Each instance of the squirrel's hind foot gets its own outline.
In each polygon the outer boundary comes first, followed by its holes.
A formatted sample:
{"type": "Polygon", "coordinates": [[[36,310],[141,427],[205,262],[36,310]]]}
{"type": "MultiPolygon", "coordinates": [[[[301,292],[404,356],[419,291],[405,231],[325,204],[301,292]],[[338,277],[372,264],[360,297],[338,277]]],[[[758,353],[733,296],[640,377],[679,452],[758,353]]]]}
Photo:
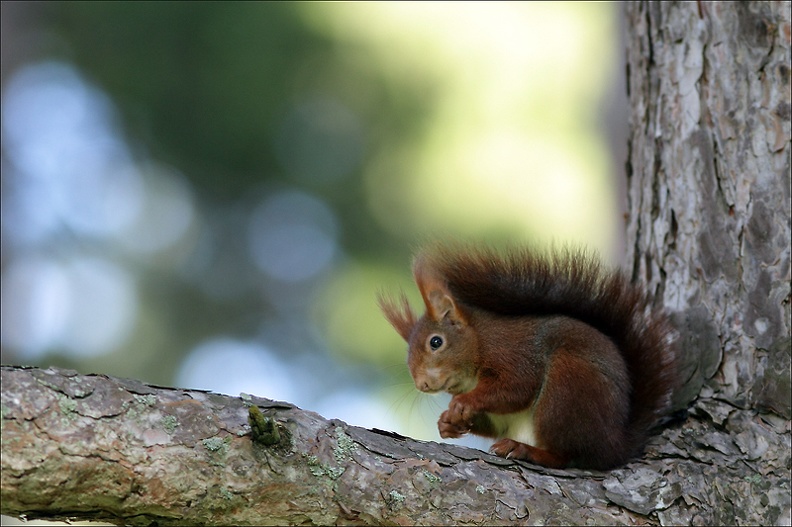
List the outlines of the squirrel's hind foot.
{"type": "Polygon", "coordinates": [[[542,449],[507,438],[495,442],[490,449],[490,453],[509,459],[518,459],[528,461],[549,468],[565,468],[568,464],[569,460],[564,457],[542,449]]]}

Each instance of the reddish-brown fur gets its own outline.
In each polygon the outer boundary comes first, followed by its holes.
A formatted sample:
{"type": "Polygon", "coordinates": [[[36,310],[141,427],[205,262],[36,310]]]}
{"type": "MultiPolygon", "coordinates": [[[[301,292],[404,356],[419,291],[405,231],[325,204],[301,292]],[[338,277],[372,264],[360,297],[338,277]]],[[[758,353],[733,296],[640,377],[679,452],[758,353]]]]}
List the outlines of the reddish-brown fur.
{"type": "Polygon", "coordinates": [[[491,450],[500,456],[526,459],[548,467],[573,466],[602,469],[619,465],[641,451],[650,429],[667,409],[676,378],[672,331],[663,313],[650,307],[650,298],[618,272],[603,270],[598,260],[580,251],[562,251],[545,255],[524,249],[501,254],[487,249],[435,247],[420,253],[414,260],[413,271],[427,311],[417,319],[403,295],[399,303],[381,298],[379,302],[387,319],[409,344],[408,365],[418,388],[427,392],[447,391],[454,396],[437,424],[442,437],[458,437],[467,433],[499,438],[491,450]],[[508,436],[521,434],[532,439],[530,445],[508,436]]]}

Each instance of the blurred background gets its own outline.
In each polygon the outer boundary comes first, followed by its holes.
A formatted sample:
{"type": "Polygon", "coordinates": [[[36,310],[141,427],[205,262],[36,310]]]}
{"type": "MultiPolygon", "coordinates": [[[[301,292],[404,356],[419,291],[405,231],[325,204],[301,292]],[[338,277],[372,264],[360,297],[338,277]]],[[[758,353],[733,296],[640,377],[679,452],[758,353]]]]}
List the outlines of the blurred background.
{"type": "Polygon", "coordinates": [[[409,271],[411,251],[423,241],[435,239],[483,240],[496,245],[516,242],[585,244],[619,265],[623,246],[623,164],[626,157],[626,116],[619,6],[611,3],[523,2],[240,3],[228,2],[2,2],[2,133],[1,344],[3,364],[51,365],[233,395],[243,392],[291,402],[331,418],[437,441],[436,420],[449,398],[421,395],[414,388],[405,363],[405,345],[377,310],[376,293],[403,290],[423,309],[409,271]]]}

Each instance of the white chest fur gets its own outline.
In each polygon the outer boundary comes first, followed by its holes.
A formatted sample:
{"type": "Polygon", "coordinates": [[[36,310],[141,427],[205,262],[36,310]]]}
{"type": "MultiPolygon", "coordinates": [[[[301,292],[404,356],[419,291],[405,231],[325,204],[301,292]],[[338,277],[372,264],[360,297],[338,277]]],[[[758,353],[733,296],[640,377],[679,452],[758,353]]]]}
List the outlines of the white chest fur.
{"type": "Polygon", "coordinates": [[[537,440],[534,422],[534,408],[515,413],[509,414],[487,414],[497,433],[499,438],[507,438],[536,447],[542,447],[537,444],[537,440]]]}

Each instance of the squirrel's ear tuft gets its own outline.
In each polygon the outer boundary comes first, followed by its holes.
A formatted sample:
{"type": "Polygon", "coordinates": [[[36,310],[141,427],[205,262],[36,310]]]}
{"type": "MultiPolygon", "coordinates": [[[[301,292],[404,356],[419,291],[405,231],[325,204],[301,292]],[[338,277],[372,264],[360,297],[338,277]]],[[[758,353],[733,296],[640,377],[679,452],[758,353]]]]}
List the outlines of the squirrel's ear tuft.
{"type": "Polygon", "coordinates": [[[445,280],[434,270],[427,254],[418,254],[415,258],[413,264],[413,274],[425,304],[427,316],[432,320],[438,322],[447,317],[454,323],[467,324],[453,298],[445,280]]]}
{"type": "Polygon", "coordinates": [[[398,333],[405,341],[409,342],[409,337],[416,323],[416,318],[410,307],[409,303],[403,292],[399,298],[398,302],[391,298],[387,297],[382,294],[378,294],[378,304],[385,317],[398,333]]]}

